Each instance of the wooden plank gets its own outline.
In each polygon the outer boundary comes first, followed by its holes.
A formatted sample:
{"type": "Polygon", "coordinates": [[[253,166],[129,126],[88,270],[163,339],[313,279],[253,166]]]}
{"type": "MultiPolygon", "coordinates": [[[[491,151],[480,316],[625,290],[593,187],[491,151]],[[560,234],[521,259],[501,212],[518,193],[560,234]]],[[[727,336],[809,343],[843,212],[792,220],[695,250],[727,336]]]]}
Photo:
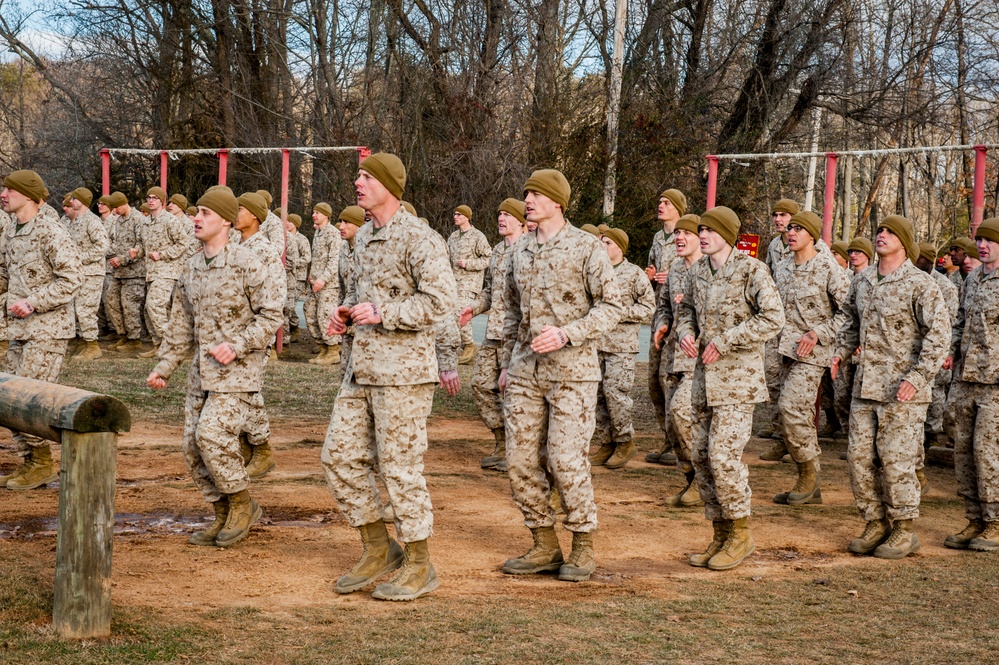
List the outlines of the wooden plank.
{"type": "Polygon", "coordinates": [[[111,586],[116,468],[116,449],[117,433],[111,432],[79,433],[65,430],[62,434],[62,448],[53,619],[57,634],[67,638],[93,638],[111,635],[111,586]]]}
{"type": "Polygon", "coordinates": [[[83,433],[100,431],[125,432],[130,430],[130,415],[126,406],[116,398],[57,384],[0,373],[0,426],[58,442],[61,430],[70,430],[83,433]]]}

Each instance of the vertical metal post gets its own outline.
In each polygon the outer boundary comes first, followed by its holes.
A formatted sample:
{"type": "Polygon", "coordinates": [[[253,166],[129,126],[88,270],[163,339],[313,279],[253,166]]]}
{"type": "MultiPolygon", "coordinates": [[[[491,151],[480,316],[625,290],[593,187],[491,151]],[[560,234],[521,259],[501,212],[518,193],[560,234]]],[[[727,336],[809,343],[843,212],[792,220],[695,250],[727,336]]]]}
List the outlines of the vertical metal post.
{"type": "Polygon", "coordinates": [[[163,190],[168,192],[168,154],[165,150],[160,152],[160,186],[163,190]]]}
{"type": "Polygon", "coordinates": [[[974,145],[975,152],[973,202],[971,225],[971,234],[972,238],[983,220],[984,212],[984,192],[986,169],[986,157],[987,147],[983,145],[974,145]]]}
{"type": "Polygon", "coordinates": [[[219,174],[218,183],[221,187],[226,185],[227,175],[228,149],[218,149],[219,167],[219,174]]]}
{"type": "Polygon", "coordinates": [[[853,199],[852,194],[853,162],[853,157],[849,155],[845,157],[844,190],[842,217],[842,228],[841,239],[845,241],[850,241],[852,234],[852,211],[853,199]]]}
{"type": "Polygon", "coordinates": [[[718,158],[713,155],[709,155],[705,158],[708,160],[708,177],[707,188],[706,205],[705,210],[709,210],[715,206],[718,169],[718,158]]]}
{"type": "MultiPolygon", "coordinates": [[[[290,168],[290,150],[286,148],[281,150],[282,163],[281,168],[281,215],[282,229],[284,233],[285,247],[282,248],[282,263],[284,264],[286,260],[286,251],[287,235],[286,224],[288,217],[289,184],[290,168]]],[[[276,338],[276,346],[278,354],[283,352],[283,326],[278,328],[276,338]]]]}
{"type": "Polygon", "coordinates": [[[824,196],[822,238],[827,245],[831,244],[833,221],[833,215],[835,207],[835,195],[837,154],[833,152],[829,152],[825,154],[826,160],[825,191],[824,196]]]}
{"type": "Polygon", "coordinates": [[[110,194],[110,151],[106,148],[102,148],[100,151],[102,179],[102,196],[106,196],[110,194]]]}

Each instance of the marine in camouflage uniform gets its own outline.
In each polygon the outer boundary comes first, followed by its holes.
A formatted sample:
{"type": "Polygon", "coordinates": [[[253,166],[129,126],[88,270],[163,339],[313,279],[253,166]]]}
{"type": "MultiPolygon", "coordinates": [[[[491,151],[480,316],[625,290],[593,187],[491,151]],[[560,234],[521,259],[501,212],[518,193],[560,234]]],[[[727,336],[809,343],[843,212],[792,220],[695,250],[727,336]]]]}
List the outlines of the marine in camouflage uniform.
{"type": "Polygon", "coordinates": [[[320,354],[308,362],[313,364],[330,365],[340,362],[340,336],[328,334],[327,325],[340,300],[338,276],[340,249],[342,242],[338,229],[330,222],[331,210],[327,204],[321,203],[315,206],[313,214],[315,232],[313,237],[311,260],[305,304],[305,314],[310,333],[320,346],[320,354]]]}
{"type": "MultiPolygon", "coordinates": [[[[769,340],[765,348],[765,373],[773,416],[760,433],[760,437],[777,439],[772,447],[759,456],[766,461],[777,461],[782,459],[788,451],[782,439],[783,428],[780,422],[780,411],[777,404],[780,396],[783,367],[782,355],[778,349],[779,338],[775,337],[769,340]]],[[[792,252],[788,244],[786,227],[792,216],[800,212],[801,207],[796,201],[789,199],[780,199],[774,205],[771,212],[771,217],[776,234],[768,246],[764,260],[776,283],[778,272],[783,269],[792,252]]]]}
{"type": "Polygon", "coordinates": [[[764,344],[781,331],[785,318],[778,291],[764,264],[734,249],[741,223],[733,210],[716,206],[700,217],[700,235],[705,256],[691,268],[687,288],[679,305],[676,335],[684,354],[697,358],[691,389],[693,423],[692,460],[707,519],[713,522],[714,538],[705,552],[690,558],[691,565],[721,570],[735,567],[756,549],[748,527],[751,494],[747,467],[742,460],[743,449],[750,438],[754,405],[768,400],[764,368],[764,344]]]}
{"type": "Polygon", "coordinates": [[[107,295],[106,313],[116,331],[123,336],[113,348],[135,350],[139,349],[142,330],[142,311],[145,294],[145,260],[137,254],[133,257],[129,250],[141,246],[140,229],[144,219],[139,211],[129,206],[123,194],[116,192],[111,195],[111,204],[116,216],[109,254],[109,262],[113,270],[113,280],[107,295]]]}
{"type": "Polygon", "coordinates": [[[503,297],[508,262],[512,248],[527,227],[523,202],[511,198],[503,201],[498,210],[498,231],[503,238],[492,250],[482,289],[473,301],[462,310],[462,319],[470,319],[485,312],[489,313],[484,340],[476,355],[471,389],[478,413],[483,422],[494,434],[495,444],[491,454],[482,459],[480,467],[503,472],[507,471],[506,452],[505,410],[503,395],[499,389],[500,362],[506,306],[503,297]]]}
{"type": "Polygon", "coordinates": [[[249,481],[238,439],[255,409],[264,406],[261,393],[269,343],[280,324],[283,295],[268,268],[251,250],[229,241],[227,231],[239,213],[236,199],[230,193],[215,189],[200,199],[196,231],[206,244],[203,250],[190,258],[178,279],[168,328],[159,350],[159,361],[147,381],[153,388],[162,388],[190,352],[196,352],[204,403],[194,423],[193,436],[185,436],[184,455],[195,483],[207,502],[214,503],[216,519],[210,527],[191,536],[191,544],[229,546],[245,537],[262,512],[248,492],[249,481]]]}
{"type": "Polygon", "coordinates": [[[912,521],[919,516],[920,488],[915,469],[922,445],[922,431],[934,379],[942,364],[949,345],[950,316],[941,293],[933,279],[910,263],[919,256],[910,221],[893,214],[880,223],[877,237],[878,267],[870,267],[853,280],[845,308],[849,322],[840,330],[832,366],[834,371],[860,347],[861,351],[856,370],[850,417],[848,456],[853,493],[861,515],[867,523],[863,533],[848,545],[851,552],[893,559],[901,558],[919,549],[919,542],[912,528],[912,521]]]}
{"type": "Polygon", "coordinates": [[[285,345],[298,339],[299,333],[299,323],[297,311],[298,298],[305,293],[300,290],[297,275],[301,270],[307,274],[308,263],[311,259],[311,250],[307,256],[302,254],[303,247],[308,248],[308,243],[299,243],[297,238],[302,237],[298,232],[301,222],[300,216],[296,223],[290,214],[286,223],[287,239],[285,246],[285,262],[284,266],[287,289],[287,295],[284,307],[284,323],[285,345]]]}
{"type": "MultiPolygon", "coordinates": [[[[72,302],[83,280],[79,251],[66,230],[51,213],[41,213],[39,204],[48,192],[41,178],[34,171],[18,170],[4,178],[2,195],[3,207],[11,216],[5,235],[0,263],[0,293],[5,293],[2,315],[6,320],[8,345],[5,372],[18,376],[51,382],[57,381],[69,339],[75,336],[75,321],[72,302]]],[[[28,490],[53,481],[58,477],[48,441],[13,430],[13,438],[23,462],[12,474],[0,477],[0,482],[9,489],[28,490]]]]}
{"type": "MultiPolygon", "coordinates": [[[[450,262],[458,288],[460,309],[456,313],[456,319],[460,317],[461,311],[475,301],[482,289],[485,272],[489,265],[492,250],[484,234],[471,225],[472,210],[467,206],[462,205],[455,209],[453,216],[457,230],[452,233],[447,241],[450,262]]],[[[458,362],[464,364],[470,363],[474,360],[475,352],[471,325],[460,326],[462,346],[462,354],[458,362]]]]}
{"type": "Polygon", "coordinates": [[[85,188],[78,188],[72,192],[72,205],[74,217],[68,228],[70,236],[77,245],[80,255],[84,280],[74,299],[74,311],[78,333],[85,343],[85,347],[74,357],[85,360],[93,360],[101,357],[102,353],[97,342],[98,336],[98,315],[104,283],[106,258],[110,243],[105,227],[101,220],[88,209],[92,199],[92,193],[85,188]]]}
{"type": "Polygon", "coordinates": [[[698,232],[699,215],[687,214],[678,219],[675,230],[678,257],[670,267],[668,281],[656,294],[656,307],[653,317],[653,346],[662,349],[662,372],[661,379],[668,416],[668,434],[674,438],[679,467],[687,483],[678,494],[668,497],[665,502],[668,507],[690,507],[702,505],[692,462],[692,429],[691,384],[696,362],[677,347],[676,324],[679,307],[687,287],[691,268],[701,257],[698,232]]]}
{"type": "Polygon", "coordinates": [[[359,590],[381,575],[404,564],[393,578],[374,589],[373,598],[410,601],[437,588],[439,582],[429,557],[428,540],[433,531],[433,510],[423,471],[423,458],[427,448],[426,420],[430,413],[439,370],[435,353],[436,325],[455,313],[458,292],[448,263],[446,248],[439,235],[399,205],[405,183],[405,168],[396,156],[378,152],[362,161],[355,184],[359,205],[373,217],[356,232],[349,291],[329,327],[342,335],[349,319],[354,325],[354,339],[322,451],[321,461],[334,501],[349,524],[359,530],[365,547],[359,562],[337,582],[336,589],[341,594],[359,590]],[[396,534],[405,544],[405,554],[388,537],[382,517],[382,503],[376,480],[376,465],[384,482],[395,519],[396,534]]]}
{"type": "MultiPolygon", "coordinates": [[[[667,281],[670,267],[676,257],[674,230],[676,222],[686,211],[686,196],[677,189],[667,189],[660,194],[657,207],[657,220],[663,225],[654,236],[647,263],[646,274],[652,283],[654,289],[657,293],[667,281]]],[[[650,339],[648,365],[648,386],[649,394],[660,429],[664,432],[663,447],[646,455],[646,461],[671,465],[677,463],[677,454],[672,451],[677,445],[676,437],[671,432],[667,416],[667,401],[663,386],[664,380],[662,376],[662,353],[650,339]]]]}
{"type": "Polygon", "coordinates": [[[963,497],[968,525],[959,533],[947,537],[945,545],[952,548],[985,551],[999,551],[999,348],[995,343],[999,328],[999,218],[984,220],[976,231],[977,248],[983,264],[968,274],[959,312],[952,331],[949,355],[953,363],[954,380],[948,400],[948,430],[955,443],[955,469],[959,496],[963,497]]]}
{"type": "Polygon", "coordinates": [[[590,464],[615,469],[622,468],[635,455],[634,430],[632,418],[633,401],[631,395],[635,373],[635,359],[639,350],[638,337],[641,325],[649,322],[655,306],[655,295],[645,271],[623,258],[629,243],[627,234],[623,230],[600,226],[600,240],[607,249],[614,271],[616,285],[621,297],[622,315],[617,325],[607,334],[596,341],[602,378],[599,388],[596,410],[596,425],[594,441],[600,448],[589,457],[590,464]]]}
{"type": "MultiPolygon", "coordinates": [[[[164,330],[169,318],[171,301],[175,284],[183,267],[183,261],[192,246],[192,226],[166,211],[163,207],[166,194],[160,187],[153,187],[147,193],[147,203],[151,208],[151,215],[140,225],[140,242],[128,252],[134,258],[144,258],[146,287],[145,316],[154,347],[158,347],[164,334],[164,330]]],[[[156,357],[155,348],[139,357],[156,357]]]]}
{"type": "Polygon", "coordinates": [[[842,309],[851,284],[846,274],[837,264],[821,239],[822,220],[812,212],[801,212],[791,217],[788,226],[788,246],[792,248],[792,254],[777,272],[775,282],[785,310],[785,324],[779,336],[778,350],[782,357],[781,390],[778,405],[785,444],[798,469],[798,478],[790,491],[777,494],[774,498],[775,503],[795,505],[821,503],[819,448],[815,419],[815,401],[832,356],[838,331],[846,322],[846,314],[842,309]]]}
{"type": "MultiPolygon", "coordinates": [[[[124,335],[123,327],[120,335],[107,315],[107,295],[113,281],[113,269],[107,259],[107,252],[104,260],[105,268],[100,305],[98,309],[98,321],[99,329],[108,333],[101,340],[116,342],[124,335]]],[[[108,204],[110,195],[100,197],[98,204],[98,213],[109,241],[109,251],[113,232],[117,217],[111,210],[108,204]]]]}
{"type": "MultiPolygon", "coordinates": [[[[3,259],[7,240],[7,234],[9,227],[12,223],[10,215],[4,210],[2,205],[0,205],[0,263],[3,259]]],[[[0,350],[5,356],[8,344],[6,317],[7,316],[0,312],[0,350]]],[[[6,303],[6,292],[0,293],[0,302],[6,303]]]]}
{"type": "Polygon", "coordinates": [[[502,570],[513,575],[557,570],[561,580],[576,581],[588,579],[596,567],[591,534],[597,527],[597,514],[587,450],[595,428],[595,408],[601,374],[596,342],[615,326],[623,313],[622,299],[608,255],[596,237],[569,224],[563,217],[571,187],[560,172],[554,170],[535,171],[525,184],[526,216],[539,222],[537,230],[521,237],[510,251],[505,284],[505,312],[500,386],[506,393],[507,459],[513,497],[534,537],[535,545],[526,555],[507,561],[502,570]],[[550,488],[544,467],[552,473],[566,512],[564,526],[573,533],[573,553],[564,561],[554,529],[556,515],[550,504],[550,488]]]}

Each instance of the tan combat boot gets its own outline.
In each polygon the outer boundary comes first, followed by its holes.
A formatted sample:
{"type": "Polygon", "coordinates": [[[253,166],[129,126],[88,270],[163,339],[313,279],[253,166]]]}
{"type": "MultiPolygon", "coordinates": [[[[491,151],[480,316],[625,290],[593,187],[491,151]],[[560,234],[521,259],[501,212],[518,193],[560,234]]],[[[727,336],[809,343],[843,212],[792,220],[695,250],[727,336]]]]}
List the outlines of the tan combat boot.
{"type": "Polygon", "coordinates": [[[278,354],[277,354],[275,345],[270,347],[269,346],[268,362],[277,362],[278,358],[278,354]]]}
{"type": "Polygon", "coordinates": [[[216,544],[220,547],[228,547],[238,542],[247,536],[252,525],[260,519],[262,512],[256,501],[251,498],[247,489],[240,492],[228,495],[229,511],[225,526],[216,537],[216,544]]]}
{"type": "Polygon", "coordinates": [[[615,449],[615,443],[609,442],[600,445],[597,450],[589,455],[589,461],[592,466],[603,466],[614,455],[615,449]]]}
{"type": "Polygon", "coordinates": [[[292,328],[290,332],[289,339],[289,343],[297,342],[300,338],[301,334],[300,328],[296,326],[296,327],[292,328]]]}
{"type": "Polygon", "coordinates": [[[980,518],[970,520],[965,528],[957,534],[949,535],[944,542],[945,546],[952,549],[968,549],[970,543],[985,531],[986,523],[980,518]]]}
{"type": "Polygon", "coordinates": [[[142,348],[142,342],[138,339],[127,339],[115,345],[113,348],[118,351],[125,353],[139,352],[142,348]]]}
{"type": "Polygon", "coordinates": [[[342,356],[341,351],[341,344],[336,344],[331,346],[328,352],[330,359],[330,364],[340,364],[342,356]]]}
{"type": "Polygon", "coordinates": [[[999,550],[999,522],[994,521],[985,523],[985,527],[981,534],[970,541],[968,548],[975,551],[983,551],[990,552],[999,550]]]}
{"type": "Polygon", "coordinates": [[[258,479],[263,477],[273,470],[276,466],[272,454],[272,450],[267,443],[257,446],[253,446],[250,460],[246,467],[247,475],[252,479],[258,479]]]}
{"type": "Polygon", "coordinates": [[[690,566],[701,567],[707,567],[711,558],[721,551],[728,538],[728,535],[731,528],[731,520],[714,520],[712,524],[714,531],[713,539],[704,553],[692,555],[689,560],[690,566]]]}
{"type": "Polygon", "coordinates": [[[308,360],[308,363],[313,365],[320,364],[326,364],[321,362],[325,357],[328,353],[328,346],[324,344],[320,344],[319,349],[316,356],[308,360]]]}
{"type": "Polygon", "coordinates": [[[891,524],[885,517],[878,520],[873,520],[866,523],[865,529],[861,536],[852,540],[847,547],[849,551],[856,554],[866,555],[872,552],[887,538],[891,531],[891,524]]]}
{"type": "Polygon", "coordinates": [[[458,364],[463,365],[472,363],[476,357],[477,349],[476,344],[468,344],[462,348],[462,350],[458,359],[458,364]]]}
{"type": "Polygon", "coordinates": [[[339,363],[340,359],[339,349],[329,345],[324,345],[321,354],[311,362],[316,365],[323,366],[328,366],[339,363]]]}
{"type": "Polygon", "coordinates": [[[505,429],[502,427],[491,430],[493,431],[495,443],[493,452],[488,456],[482,459],[480,463],[481,468],[488,469],[506,470],[506,448],[505,429]],[[500,469],[497,468],[501,463],[504,468],[500,469]]]}
{"type": "Polygon", "coordinates": [[[797,464],[798,470],[798,479],[790,491],[777,494],[773,499],[775,503],[788,505],[821,504],[822,500],[819,478],[819,466],[817,460],[811,460],[807,462],[797,464]]]}
{"type": "Polygon", "coordinates": [[[381,520],[359,527],[363,546],[360,558],[350,571],[341,577],[336,583],[335,592],[342,594],[352,593],[366,586],[382,575],[398,568],[403,564],[404,555],[402,549],[397,542],[389,537],[384,521],[381,520]]]}
{"type": "Polygon", "coordinates": [[[781,461],[784,456],[788,454],[786,445],[783,439],[776,439],[769,449],[760,454],[759,459],[766,461],[781,461]]]}
{"type": "Polygon", "coordinates": [[[644,460],[649,463],[661,463],[660,457],[666,453],[670,453],[672,449],[672,445],[668,437],[665,437],[663,446],[658,450],[647,453],[644,460]]]}
{"type": "Polygon", "coordinates": [[[97,341],[87,341],[81,351],[74,356],[75,359],[82,360],[95,360],[101,358],[103,354],[97,341]]]}
{"type": "Polygon", "coordinates": [[[22,475],[27,468],[31,455],[31,450],[30,447],[27,454],[21,461],[9,474],[4,475],[0,475],[0,488],[6,488],[8,482],[13,479],[22,475]]]}
{"type": "Polygon", "coordinates": [[[531,528],[534,544],[528,552],[520,557],[508,560],[504,564],[502,569],[505,574],[529,574],[558,571],[564,563],[563,555],[556,535],[554,526],[531,528]]]}
{"type": "Polygon", "coordinates": [[[30,490],[58,480],[58,471],[54,465],[49,444],[37,447],[32,447],[26,464],[20,471],[20,475],[16,475],[7,482],[6,487],[12,490],[30,490]]]}
{"type": "Polygon", "coordinates": [[[616,469],[623,468],[634,456],[637,451],[635,443],[631,440],[623,443],[617,443],[614,449],[614,454],[605,462],[604,467],[611,469],[616,469]]]}
{"type": "Polygon", "coordinates": [[[439,582],[434,568],[430,562],[428,544],[427,540],[406,543],[404,553],[404,565],[392,579],[377,586],[372,594],[373,598],[381,600],[400,601],[411,601],[438,588],[439,582]]]}
{"type": "Polygon", "coordinates": [[[202,546],[215,546],[217,537],[225,525],[229,511],[228,497],[224,497],[218,501],[213,502],[214,510],[215,514],[213,522],[204,530],[198,531],[192,534],[189,538],[188,543],[193,545],[202,546]]]}
{"type": "Polygon", "coordinates": [[[566,561],[559,569],[559,580],[576,582],[587,581],[595,570],[596,565],[593,544],[593,534],[573,532],[573,536],[571,553],[566,561]]]}
{"type": "Polygon", "coordinates": [[[912,528],[913,520],[896,520],[893,525],[892,531],[887,540],[878,546],[874,551],[874,557],[888,559],[901,559],[911,553],[917,552],[920,548],[920,543],[912,528]]]}
{"type": "Polygon", "coordinates": [[[704,505],[695,482],[695,471],[688,471],[684,474],[687,481],[685,488],[675,495],[667,498],[664,506],[676,508],[684,508],[704,505]]]}
{"type": "Polygon", "coordinates": [[[755,545],[749,528],[748,517],[732,520],[728,538],[720,551],[709,559],[707,567],[712,570],[729,570],[741,564],[743,560],[755,551],[755,545]]]}
{"type": "Polygon", "coordinates": [[[154,342],[151,348],[147,350],[137,354],[137,358],[148,359],[155,358],[158,356],[159,344],[154,342]]]}

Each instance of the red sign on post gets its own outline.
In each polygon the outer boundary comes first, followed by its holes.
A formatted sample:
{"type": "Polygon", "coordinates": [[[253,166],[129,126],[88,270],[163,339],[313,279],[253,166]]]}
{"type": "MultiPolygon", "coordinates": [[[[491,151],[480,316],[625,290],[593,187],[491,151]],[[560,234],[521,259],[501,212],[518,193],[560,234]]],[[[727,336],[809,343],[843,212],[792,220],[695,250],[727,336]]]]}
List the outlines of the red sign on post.
{"type": "Polygon", "coordinates": [[[755,234],[740,234],[736,246],[737,250],[754,258],[759,258],[760,235],[755,234]]]}

